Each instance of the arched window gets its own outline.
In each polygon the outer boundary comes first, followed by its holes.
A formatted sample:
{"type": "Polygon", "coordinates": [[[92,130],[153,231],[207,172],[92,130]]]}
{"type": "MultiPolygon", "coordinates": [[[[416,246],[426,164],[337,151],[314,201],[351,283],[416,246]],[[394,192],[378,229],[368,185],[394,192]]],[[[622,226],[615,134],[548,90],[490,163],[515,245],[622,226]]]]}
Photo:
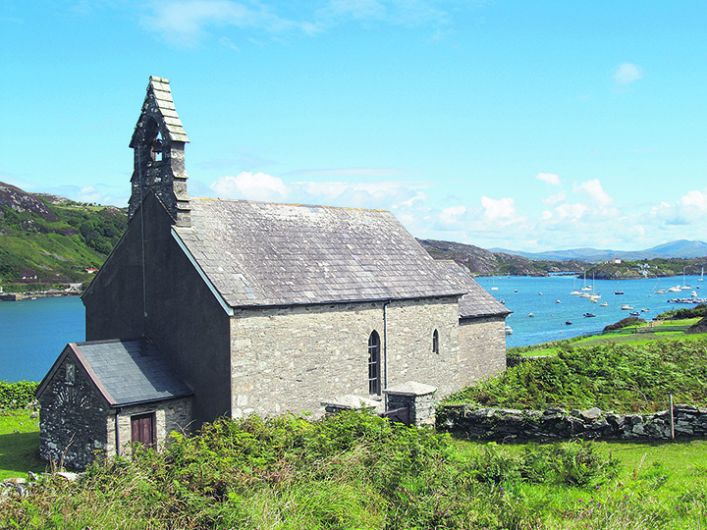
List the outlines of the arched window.
{"type": "Polygon", "coordinates": [[[370,335],[368,341],[368,355],[369,353],[368,364],[369,394],[372,395],[380,395],[381,391],[381,371],[380,352],[381,346],[379,334],[374,330],[370,335]]]}
{"type": "Polygon", "coordinates": [[[439,334],[437,329],[436,328],[433,332],[432,339],[432,352],[438,354],[440,353],[439,342],[439,334]]]}

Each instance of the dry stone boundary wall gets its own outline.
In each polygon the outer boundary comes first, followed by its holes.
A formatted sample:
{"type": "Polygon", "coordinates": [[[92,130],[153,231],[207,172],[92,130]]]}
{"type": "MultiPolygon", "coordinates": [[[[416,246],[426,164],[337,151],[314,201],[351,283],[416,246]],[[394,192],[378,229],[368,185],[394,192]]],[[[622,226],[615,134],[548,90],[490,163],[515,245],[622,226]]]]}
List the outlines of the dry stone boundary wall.
{"type": "MultiPolygon", "coordinates": [[[[594,408],[582,411],[551,408],[543,411],[494,408],[473,408],[467,405],[444,405],[437,408],[437,429],[450,432],[456,436],[468,439],[506,441],[524,440],[545,441],[576,438],[646,441],[662,441],[671,439],[670,414],[668,410],[649,414],[618,414],[594,408]]],[[[707,409],[686,405],[677,405],[673,408],[675,437],[679,439],[707,437],[707,409]]]]}

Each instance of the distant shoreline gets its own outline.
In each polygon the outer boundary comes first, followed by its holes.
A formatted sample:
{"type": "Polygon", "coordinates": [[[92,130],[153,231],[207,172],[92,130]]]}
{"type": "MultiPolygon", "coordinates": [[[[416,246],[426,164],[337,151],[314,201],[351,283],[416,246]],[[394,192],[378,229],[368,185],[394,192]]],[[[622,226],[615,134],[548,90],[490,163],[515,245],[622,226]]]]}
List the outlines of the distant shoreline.
{"type": "Polygon", "coordinates": [[[71,292],[48,290],[50,291],[32,291],[16,293],[0,293],[0,301],[5,302],[13,302],[31,300],[42,298],[53,298],[75,296],[80,296],[83,292],[71,292]]]}

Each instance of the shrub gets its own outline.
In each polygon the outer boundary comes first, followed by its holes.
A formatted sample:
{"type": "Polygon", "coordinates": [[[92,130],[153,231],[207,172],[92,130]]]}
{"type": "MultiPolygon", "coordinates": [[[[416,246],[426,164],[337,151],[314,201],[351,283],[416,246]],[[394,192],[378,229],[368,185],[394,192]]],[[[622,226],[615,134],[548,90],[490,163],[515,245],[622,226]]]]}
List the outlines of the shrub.
{"type": "Polygon", "coordinates": [[[622,329],[631,326],[647,322],[645,320],[640,318],[641,317],[630,316],[619,321],[613,324],[608,325],[603,329],[603,333],[605,333],[622,329]]]}
{"type": "Polygon", "coordinates": [[[589,348],[567,348],[559,351],[557,356],[544,358],[510,368],[500,375],[463,390],[448,398],[447,402],[466,403],[476,405],[539,409],[554,406],[566,408],[586,408],[596,406],[604,409],[624,412],[653,411],[666,409],[668,393],[673,393],[677,402],[704,405],[707,401],[703,384],[707,377],[707,340],[688,341],[663,341],[640,345],[600,345],[589,348]]]}
{"type": "Polygon", "coordinates": [[[657,315],[656,319],[661,320],[675,320],[702,317],[707,317],[707,304],[699,304],[694,307],[670,310],[657,315]]]}
{"type": "Polygon", "coordinates": [[[0,409],[17,409],[26,407],[35,401],[35,394],[38,384],[35,382],[22,381],[18,382],[6,382],[0,381],[0,409]]]}

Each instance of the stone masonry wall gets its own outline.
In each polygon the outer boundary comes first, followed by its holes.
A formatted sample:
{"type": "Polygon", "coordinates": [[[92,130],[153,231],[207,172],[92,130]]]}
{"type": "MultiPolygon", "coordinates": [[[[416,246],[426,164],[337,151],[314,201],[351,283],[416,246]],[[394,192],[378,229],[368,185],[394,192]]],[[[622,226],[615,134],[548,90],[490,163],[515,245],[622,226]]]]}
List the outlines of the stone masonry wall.
{"type": "MultiPolygon", "coordinates": [[[[473,439],[511,441],[516,440],[531,440],[546,441],[556,439],[581,438],[588,439],[613,439],[655,441],[671,439],[669,410],[650,414],[619,414],[604,412],[597,408],[581,411],[577,410],[549,409],[544,411],[488,408],[472,409],[464,405],[446,405],[437,409],[437,427],[464,438],[473,439]]],[[[707,437],[707,409],[684,405],[675,405],[674,410],[675,438],[707,437]]]]}
{"type": "MultiPolygon", "coordinates": [[[[192,398],[186,398],[122,408],[118,416],[120,451],[120,455],[129,455],[131,442],[131,416],[154,412],[157,450],[163,449],[171,431],[189,432],[192,420],[192,398]]],[[[109,456],[116,455],[115,418],[115,412],[112,410],[106,421],[107,442],[106,451],[109,456]]]]}
{"type": "MultiPolygon", "coordinates": [[[[285,412],[319,411],[321,402],[341,394],[368,395],[368,337],[375,329],[383,340],[383,303],[363,303],[262,310],[239,311],[231,321],[232,366],[232,415],[238,417],[254,413],[269,415],[285,412]]],[[[393,302],[388,307],[388,386],[412,380],[438,387],[438,396],[444,396],[466,385],[469,379],[458,348],[458,304],[455,297],[432,300],[393,302]],[[432,334],[436,328],[439,334],[440,354],[432,354],[432,334]]]]}
{"type": "Polygon", "coordinates": [[[40,397],[40,454],[43,459],[58,462],[63,458],[64,465],[70,468],[83,469],[93,460],[95,454],[105,455],[106,445],[106,417],[108,413],[108,405],[89,380],[72,355],[68,355],[64,360],[40,397]],[[74,384],[67,383],[66,371],[69,364],[74,366],[74,384]]]}
{"type": "Polygon", "coordinates": [[[459,329],[460,368],[465,375],[463,386],[469,386],[483,379],[503,372],[506,368],[506,350],[505,317],[490,317],[488,318],[465,319],[460,322],[459,329]]]}

